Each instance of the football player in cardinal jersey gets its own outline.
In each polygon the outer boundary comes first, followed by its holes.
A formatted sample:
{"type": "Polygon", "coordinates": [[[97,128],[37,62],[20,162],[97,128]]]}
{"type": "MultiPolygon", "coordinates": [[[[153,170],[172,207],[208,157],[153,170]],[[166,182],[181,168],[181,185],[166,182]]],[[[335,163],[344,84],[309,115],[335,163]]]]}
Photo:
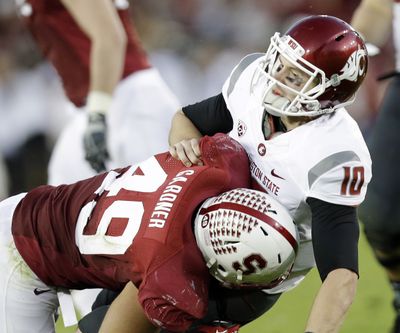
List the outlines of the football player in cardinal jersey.
{"type": "Polygon", "coordinates": [[[77,107],[87,112],[75,112],[74,117],[61,134],[55,146],[49,165],[49,184],[56,185],[73,182],[93,176],[98,172],[107,169],[130,165],[168,148],[166,143],[170,121],[179,104],[155,68],[151,67],[147,56],[141,45],[131,20],[128,0],[16,0],[20,15],[47,59],[53,64],[60,77],[67,97],[77,107]],[[139,143],[135,146],[132,150],[132,143],[139,143]]]}
{"type": "Polygon", "coordinates": [[[343,107],[351,103],[367,72],[368,58],[365,44],[360,36],[350,25],[335,17],[322,15],[306,17],[294,23],[284,35],[277,33],[271,38],[269,48],[265,54],[251,54],[242,59],[233,70],[223,86],[222,93],[198,103],[184,107],[174,117],[170,134],[171,154],[189,166],[202,163],[198,140],[203,135],[211,135],[217,132],[226,132],[242,144],[249,156],[253,187],[267,192],[284,205],[290,212],[298,226],[300,234],[300,247],[291,275],[280,285],[266,292],[271,293],[280,293],[295,287],[316,263],[322,283],[306,324],[306,332],[338,332],[355,295],[358,278],[358,242],[359,230],[356,208],[364,199],[371,176],[371,162],[370,155],[358,126],[343,107]]]}
{"type": "Polygon", "coordinates": [[[70,185],[43,186],[0,202],[0,330],[5,333],[18,332],[46,333],[54,331],[53,315],[58,305],[57,291],[64,288],[78,288],[99,287],[122,291],[104,322],[104,332],[124,332],[121,327],[128,324],[118,316],[128,310],[138,314],[132,327],[141,333],[155,331],[152,325],[176,332],[183,332],[196,320],[204,317],[207,313],[210,274],[226,288],[272,288],[283,283],[293,266],[298,246],[298,232],[288,211],[277,201],[265,193],[249,189],[250,177],[248,159],[244,150],[235,140],[224,134],[220,134],[205,138],[200,142],[204,166],[185,167],[168,153],[158,154],[136,165],[111,171],[70,185]],[[117,317],[113,316],[114,307],[118,308],[117,317]]]}
{"type": "Polygon", "coordinates": [[[365,199],[359,210],[360,219],[364,226],[365,233],[379,263],[384,267],[394,293],[394,299],[393,304],[396,315],[392,333],[400,333],[400,219],[398,212],[400,180],[398,173],[398,166],[400,162],[399,140],[398,129],[400,125],[400,114],[399,110],[400,96],[400,1],[388,0],[364,0],[359,5],[352,19],[352,25],[362,34],[366,41],[380,47],[386,43],[393,27],[392,32],[396,56],[395,61],[396,66],[395,71],[386,77],[391,77],[391,81],[384,96],[374,128],[368,143],[373,161],[372,171],[374,176],[365,199]]]}

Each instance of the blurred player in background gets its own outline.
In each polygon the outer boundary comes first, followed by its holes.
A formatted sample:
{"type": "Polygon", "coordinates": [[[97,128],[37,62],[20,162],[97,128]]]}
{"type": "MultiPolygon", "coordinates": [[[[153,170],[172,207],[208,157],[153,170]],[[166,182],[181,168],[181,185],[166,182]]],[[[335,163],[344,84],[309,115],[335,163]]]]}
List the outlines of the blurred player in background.
{"type": "Polygon", "coordinates": [[[119,167],[137,162],[153,154],[166,149],[165,141],[171,116],[177,108],[177,102],[155,69],[150,65],[146,54],[142,48],[130,17],[129,4],[126,0],[115,1],[109,0],[16,0],[20,13],[44,54],[52,63],[60,76],[67,96],[74,105],[87,111],[76,113],[75,119],[65,128],[56,145],[49,165],[49,184],[70,183],[93,175],[110,167],[119,167]]]}
{"type": "MultiPolygon", "coordinates": [[[[153,329],[150,324],[174,331],[185,331],[193,322],[206,314],[210,273],[226,286],[239,288],[246,287],[269,288],[283,282],[292,268],[298,245],[298,233],[288,212],[275,200],[264,193],[246,189],[250,183],[248,158],[243,148],[234,140],[221,134],[203,139],[200,145],[204,158],[204,165],[187,168],[166,153],[156,155],[133,166],[115,170],[72,184],[55,187],[47,185],[5,200],[0,204],[0,257],[2,269],[0,273],[0,327],[2,333],[21,332],[43,333],[54,332],[53,314],[58,305],[57,291],[63,288],[99,287],[120,290],[127,284],[120,297],[129,297],[122,310],[142,307],[146,316],[139,317],[144,329],[133,326],[141,332],[153,329]]],[[[111,323],[106,319],[109,332],[119,332],[126,323],[120,320],[111,323]]]]}
{"type": "MultiPolygon", "coordinates": [[[[178,102],[164,82],[156,69],[151,66],[136,33],[127,1],[97,0],[80,1],[76,0],[17,0],[19,12],[45,56],[54,66],[60,77],[67,97],[78,110],[62,132],[54,147],[48,169],[48,183],[54,185],[69,183],[92,176],[106,169],[125,166],[138,162],[151,155],[167,149],[166,141],[171,117],[178,107],[178,102]]],[[[81,313],[89,312],[95,291],[83,293],[73,293],[81,313]]]]}
{"type": "Polygon", "coordinates": [[[364,203],[359,207],[360,219],[364,225],[365,233],[378,261],[384,268],[392,287],[394,294],[393,304],[396,315],[392,333],[400,333],[400,217],[399,213],[400,189],[400,177],[397,172],[400,161],[399,135],[398,131],[400,125],[400,2],[391,0],[363,0],[353,16],[352,24],[362,34],[366,41],[380,47],[386,43],[393,26],[393,35],[396,54],[396,70],[385,77],[391,77],[391,82],[387,89],[371,136],[368,143],[373,163],[372,171],[374,176],[364,203]]]}
{"type": "Polygon", "coordinates": [[[329,16],[310,16],[294,23],[283,36],[278,33],[273,36],[266,54],[249,54],[235,67],[224,85],[220,94],[195,104],[185,107],[175,115],[170,134],[171,154],[184,162],[188,166],[202,163],[198,143],[201,136],[224,131],[240,142],[249,154],[251,171],[253,178],[253,187],[267,192],[279,201],[290,211],[300,230],[300,247],[291,276],[283,284],[267,292],[272,294],[282,292],[299,284],[311,268],[316,264],[323,282],[315,299],[306,327],[307,332],[338,332],[355,295],[358,277],[358,252],[357,248],[359,232],[356,207],[364,200],[368,183],[371,178],[371,159],[358,125],[343,107],[351,104],[367,72],[368,57],[364,41],[354,29],[342,20],[329,16]]]}

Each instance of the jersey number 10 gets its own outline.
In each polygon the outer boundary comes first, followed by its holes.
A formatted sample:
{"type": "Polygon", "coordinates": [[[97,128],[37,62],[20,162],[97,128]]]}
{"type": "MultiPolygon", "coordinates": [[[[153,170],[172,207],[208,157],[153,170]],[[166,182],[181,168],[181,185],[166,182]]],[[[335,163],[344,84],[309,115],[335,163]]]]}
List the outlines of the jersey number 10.
{"type": "Polygon", "coordinates": [[[347,167],[343,167],[344,171],[344,178],[341,187],[341,195],[347,196],[350,195],[359,195],[361,191],[362,187],[364,183],[364,167],[360,166],[356,167],[349,167],[345,166],[347,167]]]}

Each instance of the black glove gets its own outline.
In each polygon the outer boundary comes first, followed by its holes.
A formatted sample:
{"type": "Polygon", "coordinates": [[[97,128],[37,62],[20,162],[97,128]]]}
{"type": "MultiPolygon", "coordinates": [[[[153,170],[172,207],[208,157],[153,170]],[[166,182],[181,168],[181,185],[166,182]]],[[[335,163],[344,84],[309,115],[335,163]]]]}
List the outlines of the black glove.
{"type": "Polygon", "coordinates": [[[91,167],[97,172],[101,172],[106,170],[105,162],[109,157],[107,149],[107,133],[106,118],[104,114],[96,112],[90,112],[88,115],[88,123],[84,135],[84,142],[85,156],[86,160],[90,163],[91,167]]]}

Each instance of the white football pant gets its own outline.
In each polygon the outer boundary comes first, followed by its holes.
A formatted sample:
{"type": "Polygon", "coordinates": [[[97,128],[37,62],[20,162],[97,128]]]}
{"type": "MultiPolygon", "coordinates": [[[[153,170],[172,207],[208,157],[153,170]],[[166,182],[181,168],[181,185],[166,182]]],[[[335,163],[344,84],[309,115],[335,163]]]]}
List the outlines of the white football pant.
{"type": "Polygon", "coordinates": [[[47,286],[31,271],[18,252],[14,243],[11,232],[11,226],[13,213],[18,203],[26,194],[22,194],[8,198],[0,203],[0,310],[0,333],[51,333],[55,332],[54,323],[54,314],[58,306],[58,302],[56,290],[47,286]]]}

